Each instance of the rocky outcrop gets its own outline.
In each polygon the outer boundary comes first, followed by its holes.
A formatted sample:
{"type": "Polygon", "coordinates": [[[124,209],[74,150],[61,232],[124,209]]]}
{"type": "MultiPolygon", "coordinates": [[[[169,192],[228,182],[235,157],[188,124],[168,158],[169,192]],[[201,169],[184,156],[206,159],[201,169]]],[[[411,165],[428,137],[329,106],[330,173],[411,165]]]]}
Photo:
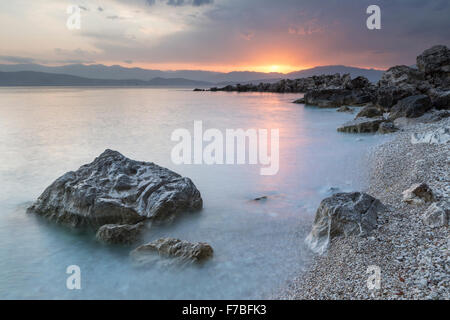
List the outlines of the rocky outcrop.
{"type": "Polygon", "coordinates": [[[443,45],[436,45],[429,49],[425,50],[422,54],[417,57],[416,63],[419,70],[425,74],[425,79],[435,87],[450,89],[450,49],[443,45]]]}
{"type": "Polygon", "coordinates": [[[345,123],[340,127],[336,130],[340,132],[353,133],[373,133],[378,131],[381,124],[386,121],[383,117],[376,118],[358,118],[354,120],[345,123]]]}
{"type": "Polygon", "coordinates": [[[172,238],[162,238],[144,245],[140,246],[131,252],[130,255],[135,264],[139,266],[151,265],[158,261],[161,258],[169,258],[178,263],[200,263],[207,260],[213,256],[213,249],[209,244],[201,242],[193,243],[172,238]]]}
{"type": "Polygon", "coordinates": [[[422,217],[423,223],[433,228],[441,227],[443,226],[447,226],[450,213],[450,207],[448,201],[444,201],[437,203],[432,203],[425,212],[422,217]]]}
{"type": "Polygon", "coordinates": [[[360,110],[356,116],[356,118],[364,117],[366,118],[370,118],[379,117],[383,116],[383,112],[373,105],[372,106],[371,104],[364,107],[360,110]]]}
{"type": "Polygon", "coordinates": [[[377,227],[377,217],[378,213],[385,209],[382,203],[377,199],[365,193],[357,192],[349,193],[337,193],[321,201],[316,213],[314,223],[311,231],[306,240],[306,242],[312,250],[319,253],[323,253],[326,249],[330,240],[336,236],[367,235],[377,227]]]}
{"type": "Polygon", "coordinates": [[[423,204],[427,202],[431,202],[434,200],[434,196],[433,192],[429,186],[427,184],[423,183],[418,183],[413,185],[408,189],[403,192],[403,201],[409,204],[413,204],[418,205],[423,204]]]}
{"type": "Polygon", "coordinates": [[[200,193],[190,179],[183,177],[176,173],[153,163],[131,160],[114,150],[106,150],[90,164],[84,165],[74,172],[68,172],[51,184],[28,210],[58,222],[76,227],[91,225],[96,227],[106,224],[134,224],[145,219],[151,219],[155,221],[165,221],[170,220],[183,211],[190,211],[202,209],[202,199],[200,193]]]}
{"type": "Polygon", "coordinates": [[[97,232],[96,235],[97,240],[107,244],[132,244],[138,240],[144,227],[144,222],[139,223],[134,225],[127,225],[107,224],[100,227],[97,232]]]}
{"type": "Polygon", "coordinates": [[[450,90],[442,91],[444,90],[431,90],[429,93],[432,103],[432,107],[438,110],[450,110],[450,90]]]}
{"type": "Polygon", "coordinates": [[[414,118],[420,117],[432,108],[431,103],[431,99],[426,95],[414,95],[416,96],[411,96],[403,99],[398,102],[391,110],[389,117],[392,120],[394,120],[401,117],[414,118]]]}

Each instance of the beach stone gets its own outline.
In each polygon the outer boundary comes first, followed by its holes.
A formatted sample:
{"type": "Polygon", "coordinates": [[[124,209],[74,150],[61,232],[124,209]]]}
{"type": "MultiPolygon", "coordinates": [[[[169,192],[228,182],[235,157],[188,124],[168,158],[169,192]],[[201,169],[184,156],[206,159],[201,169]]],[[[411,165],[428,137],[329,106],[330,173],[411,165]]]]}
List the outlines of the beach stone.
{"type": "Polygon", "coordinates": [[[432,203],[425,212],[422,217],[422,220],[424,224],[434,228],[440,227],[448,225],[448,218],[450,213],[450,209],[449,204],[445,201],[438,203],[432,203]]]}
{"type": "Polygon", "coordinates": [[[141,266],[152,264],[156,262],[161,258],[171,258],[175,261],[184,263],[188,262],[197,263],[203,262],[209,259],[213,256],[213,249],[209,244],[202,242],[193,243],[186,241],[173,238],[162,238],[140,246],[132,251],[130,255],[133,261],[136,265],[141,266]]]}
{"type": "Polygon", "coordinates": [[[394,123],[386,121],[386,122],[381,123],[379,126],[378,133],[383,134],[392,133],[398,131],[398,129],[394,124],[394,123]]]}
{"type": "Polygon", "coordinates": [[[399,101],[396,105],[392,107],[389,117],[392,120],[394,120],[401,117],[414,118],[420,117],[432,108],[431,99],[426,95],[414,95],[416,96],[411,96],[403,99],[399,101]]]}
{"type": "Polygon", "coordinates": [[[108,224],[101,226],[98,230],[96,234],[96,238],[100,241],[109,244],[131,244],[137,241],[144,227],[144,222],[139,223],[134,225],[128,225],[108,224]]]}
{"type": "Polygon", "coordinates": [[[386,121],[384,118],[380,117],[376,118],[358,118],[354,120],[344,123],[341,127],[337,128],[337,131],[341,132],[354,133],[370,133],[377,132],[379,128],[380,124],[386,121]]]}
{"type": "Polygon", "coordinates": [[[379,109],[372,105],[370,105],[363,107],[358,113],[355,118],[362,118],[360,117],[370,118],[379,117],[383,115],[383,112],[379,110],[379,109]]]}
{"type": "Polygon", "coordinates": [[[337,236],[364,235],[368,234],[377,227],[377,217],[378,213],[385,209],[384,205],[377,199],[365,193],[359,192],[352,192],[350,193],[336,193],[329,197],[322,200],[316,212],[315,218],[312,229],[306,240],[306,242],[312,250],[319,253],[323,253],[326,249],[330,240],[337,236]]]}
{"type": "Polygon", "coordinates": [[[106,150],[90,164],[83,165],[75,172],[71,171],[60,177],[47,188],[28,210],[29,211],[60,223],[76,227],[91,225],[96,227],[106,224],[134,224],[145,219],[151,219],[155,221],[169,221],[182,212],[202,209],[202,199],[200,193],[191,180],[172,171],[152,163],[132,160],[113,150],[106,150]]]}
{"type": "Polygon", "coordinates": [[[450,141],[450,127],[444,127],[428,132],[414,133],[412,134],[411,139],[411,143],[414,144],[424,143],[431,144],[444,144],[450,141]]]}
{"type": "Polygon", "coordinates": [[[409,204],[423,204],[426,202],[431,202],[434,200],[434,196],[433,192],[429,186],[425,183],[418,183],[413,185],[408,189],[403,192],[403,201],[409,204]]]}

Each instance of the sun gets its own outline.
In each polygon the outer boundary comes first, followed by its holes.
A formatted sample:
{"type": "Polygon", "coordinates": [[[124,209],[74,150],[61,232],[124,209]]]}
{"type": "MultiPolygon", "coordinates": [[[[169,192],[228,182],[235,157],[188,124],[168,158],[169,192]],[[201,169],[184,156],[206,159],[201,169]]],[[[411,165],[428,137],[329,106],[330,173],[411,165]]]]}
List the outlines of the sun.
{"type": "Polygon", "coordinates": [[[271,71],[269,72],[280,72],[281,70],[280,66],[278,65],[272,65],[267,68],[271,71]]]}

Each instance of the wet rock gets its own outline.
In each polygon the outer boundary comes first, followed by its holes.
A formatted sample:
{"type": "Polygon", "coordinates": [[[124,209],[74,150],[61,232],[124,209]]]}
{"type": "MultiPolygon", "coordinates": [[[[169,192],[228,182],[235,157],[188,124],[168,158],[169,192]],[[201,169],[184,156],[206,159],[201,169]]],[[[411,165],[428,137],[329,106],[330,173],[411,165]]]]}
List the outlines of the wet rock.
{"type": "Polygon", "coordinates": [[[161,258],[169,258],[174,260],[174,262],[183,263],[198,263],[206,261],[213,256],[213,249],[209,244],[202,242],[193,243],[173,238],[162,238],[140,246],[132,251],[130,255],[135,264],[139,266],[151,265],[158,261],[161,258]]]}
{"type": "Polygon", "coordinates": [[[200,193],[189,178],[182,177],[176,173],[153,163],[131,160],[114,150],[106,150],[90,164],[84,165],[74,172],[68,172],[51,184],[28,210],[58,222],[76,227],[91,225],[96,227],[106,224],[134,224],[145,219],[151,219],[155,221],[165,221],[170,220],[183,211],[190,211],[202,209],[202,199],[200,193]]]}
{"type": "Polygon", "coordinates": [[[266,200],[267,200],[268,197],[266,196],[260,196],[262,197],[258,197],[254,199],[255,201],[266,200]]]}
{"type": "Polygon", "coordinates": [[[398,131],[398,129],[394,124],[394,123],[386,121],[386,122],[381,123],[379,126],[378,133],[383,134],[392,133],[398,131]]]}
{"type": "Polygon", "coordinates": [[[426,95],[414,95],[416,96],[411,96],[403,99],[398,102],[391,110],[389,117],[392,120],[394,120],[401,117],[414,118],[420,117],[432,108],[430,98],[426,95]]]}
{"type": "Polygon", "coordinates": [[[335,111],[340,112],[344,112],[353,113],[353,109],[347,106],[342,106],[335,111]]]}
{"type": "Polygon", "coordinates": [[[342,126],[337,129],[337,131],[341,132],[354,133],[370,133],[377,132],[379,128],[380,124],[386,121],[384,118],[380,117],[378,118],[358,118],[354,120],[346,122],[342,126]]]}
{"type": "Polygon", "coordinates": [[[445,201],[438,203],[432,203],[425,212],[422,217],[423,223],[433,228],[441,227],[443,226],[447,226],[450,212],[449,204],[445,201]]]}
{"type": "Polygon", "coordinates": [[[100,241],[109,244],[132,244],[138,240],[144,227],[144,222],[139,223],[134,225],[128,225],[108,224],[101,226],[98,230],[96,234],[96,238],[100,241]]]}
{"type": "Polygon", "coordinates": [[[372,105],[367,105],[360,110],[356,116],[356,118],[364,117],[369,118],[379,117],[383,116],[383,112],[381,111],[376,107],[372,105]]]}
{"type": "Polygon", "coordinates": [[[294,101],[293,102],[293,103],[300,104],[304,104],[305,103],[305,99],[304,98],[300,98],[294,101]]]}
{"type": "Polygon", "coordinates": [[[432,202],[434,199],[434,195],[430,187],[425,183],[418,183],[413,185],[408,189],[403,192],[403,201],[409,204],[413,204],[418,205],[423,204],[427,202],[432,202]]]}
{"type": "Polygon", "coordinates": [[[450,141],[450,128],[448,127],[444,127],[433,131],[420,133],[413,133],[411,137],[411,143],[414,144],[422,143],[433,144],[444,144],[450,141]]]}
{"type": "Polygon", "coordinates": [[[306,240],[306,242],[312,250],[319,253],[323,253],[328,245],[329,241],[333,238],[341,235],[346,237],[352,235],[369,235],[377,226],[377,217],[378,213],[385,209],[384,205],[377,199],[365,193],[357,192],[349,193],[337,193],[325,199],[321,202],[317,211],[312,229],[306,240]]]}

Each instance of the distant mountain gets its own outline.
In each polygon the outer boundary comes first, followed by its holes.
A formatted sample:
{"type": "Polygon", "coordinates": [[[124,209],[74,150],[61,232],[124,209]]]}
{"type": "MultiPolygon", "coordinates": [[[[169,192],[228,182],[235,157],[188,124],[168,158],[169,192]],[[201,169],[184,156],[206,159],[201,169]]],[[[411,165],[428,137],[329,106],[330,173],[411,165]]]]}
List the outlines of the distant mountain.
{"type": "Polygon", "coordinates": [[[106,79],[87,78],[64,74],[47,73],[31,71],[20,71],[18,72],[0,72],[0,86],[175,86],[198,87],[210,86],[212,83],[202,81],[198,81],[180,78],[173,78],[169,79],[163,78],[157,78],[147,81],[136,79],[126,79],[122,80],[106,79]]]}
{"type": "Polygon", "coordinates": [[[12,65],[0,64],[0,71],[7,72],[30,71],[71,75],[85,78],[115,80],[124,80],[133,79],[145,81],[156,78],[178,78],[209,82],[216,84],[230,84],[256,82],[267,82],[276,81],[283,78],[293,79],[315,75],[341,73],[350,73],[353,78],[361,75],[366,77],[371,81],[376,82],[381,78],[382,70],[367,69],[343,66],[324,66],[293,72],[287,74],[279,73],[269,73],[245,71],[238,71],[225,73],[195,70],[185,70],[169,71],[153,70],[138,68],[128,68],[116,65],[114,66],[107,66],[99,64],[94,65],[74,64],[62,66],[47,66],[35,64],[20,64],[12,65]]]}

